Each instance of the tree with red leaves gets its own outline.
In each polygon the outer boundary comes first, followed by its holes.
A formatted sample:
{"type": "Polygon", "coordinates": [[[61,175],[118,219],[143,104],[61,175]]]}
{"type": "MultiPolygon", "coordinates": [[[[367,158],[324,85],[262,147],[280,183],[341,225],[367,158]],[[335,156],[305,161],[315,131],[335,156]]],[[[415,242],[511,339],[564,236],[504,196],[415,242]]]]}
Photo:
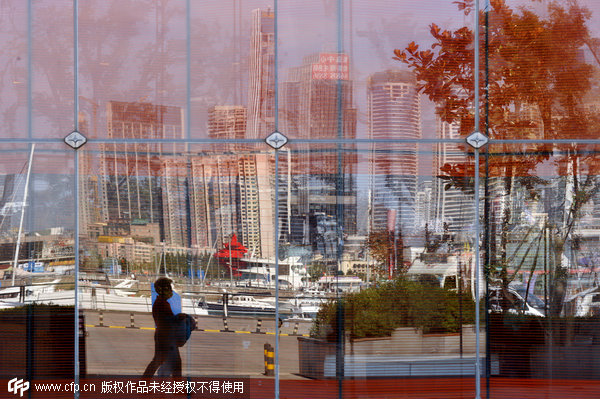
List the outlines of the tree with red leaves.
{"type": "MultiPolygon", "coordinates": [[[[474,32],[467,26],[454,30],[445,30],[432,23],[429,31],[434,41],[429,50],[412,41],[403,50],[395,49],[393,58],[405,64],[415,73],[421,91],[436,105],[436,112],[442,121],[458,125],[464,137],[478,129],[492,139],[576,139],[596,138],[600,125],[598,116],[586,109],[585,97],[593,88],[594,66],[585,61],[583,54],[586,49],[599,65],[599,39],[591,37],[587,24],[592,14],[574,0],[550,1],[544,5],[535,1],[531,7],[512,8],[503,0],[491,0],[489,10],[480,12],[480,71],[474,71],[474,32]],[[474,104],[475,84],[474,73],[480,73],[480,104],[474,104]],[[475,111],[480,112],[480,126],[474,127],[475,111]]],[[[488,224],[491,247],[487,270],[500,280],[505,290],[524,264],[525,259],[538,251],[549,231],[555,267],[552,277],[555,291],[551,292],[550,314],[560,315],[566,282],[563,253],[573,249],[575,241],[572,236],[574,225],[580,216],[582,207],[599,191],[597,155],[588,153],[583,154],[573,145],[554,146],[547,144],[524,143],[512,144],[500,143],[486,149],[487,169],[482,162],[478,167],[480,175],[496,186],[493,194],[500,206],[488,208],[488,224]],[[507,252],[508,242],[519,236],[514,233],[516,215],[512,214],[516,194],[521,193],[534,202],[539,200],[542,192],[551,182],[538,176],[540,165],[547,163],[551,156],[555,172],[564,179],[565,197],[559,207],[563,216],[550,218],[540,227],[522,230],[517,248],[525,252],[520,261],[507,252]],[[516,269],[512,275],[508,272],[510,263],[516,269]]],[[[439,177],[449,185],[473,194],[475,166],[471,160],[460,164],[444,164],[439,177]]],[[[473,0],[464,0],[454,2],[467,15],[474,11],[473,0]]],[[[541,266],[534,260],[529,273],[541,266]]]]}

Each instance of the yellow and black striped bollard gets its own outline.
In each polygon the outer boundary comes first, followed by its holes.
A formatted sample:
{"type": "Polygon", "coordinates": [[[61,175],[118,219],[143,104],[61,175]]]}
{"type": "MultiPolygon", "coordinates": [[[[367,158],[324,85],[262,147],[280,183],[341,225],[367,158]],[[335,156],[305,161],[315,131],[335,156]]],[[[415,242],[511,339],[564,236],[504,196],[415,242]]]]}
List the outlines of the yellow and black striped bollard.
{"type": "Polygon", "coordinates": [[[264,355],[265,371],[265,375],[268,376],[274,376],[274,353],[273,348],[270,344],[266,343],[265,345],[264,343],[264,355]]]}

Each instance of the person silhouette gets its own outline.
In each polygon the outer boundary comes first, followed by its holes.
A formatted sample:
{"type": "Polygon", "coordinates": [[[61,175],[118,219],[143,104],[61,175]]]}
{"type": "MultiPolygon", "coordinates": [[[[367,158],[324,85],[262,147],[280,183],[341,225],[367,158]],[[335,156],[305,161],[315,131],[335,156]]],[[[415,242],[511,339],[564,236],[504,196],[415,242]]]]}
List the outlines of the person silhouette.
{"type": "Polygon", "coordinates": [[[177,330],[180,318],[174,314],[168,301],[173,296],[173,292],[170,278],[162,277],[155,281],[154,287],[158,295],[152,307],[152,314],[156,327],[154,336],[155,350],[153,358],[146,368],[143,375],[145,377],[152,377],[160,366],[164,363],[168,361],[169,365],[167,367],[174,377],[181,377],[182,373],[182,364],[177,341],[177,330]]]}

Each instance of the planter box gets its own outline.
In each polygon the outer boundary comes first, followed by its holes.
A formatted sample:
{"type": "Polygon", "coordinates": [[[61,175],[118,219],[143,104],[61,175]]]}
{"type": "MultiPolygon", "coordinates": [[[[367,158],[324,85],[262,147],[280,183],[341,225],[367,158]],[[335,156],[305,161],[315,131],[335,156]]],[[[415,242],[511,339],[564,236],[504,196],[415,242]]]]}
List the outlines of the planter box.
{"type": "Polygon", "coordinates": [[[325,359],[329,356],[336,356],[336,343],[328,342],[312,338],[298,337],[299,353],[299,374],[307,378],[320,379],[325,378],[325,359]]]}
{"type": "Polygon", "coordinates": [[[600,380],[600,321],[597,317],[581,318],[545,318],[530,316],[523,316],[492,314],[490,318],[490,345],[492,356],[497,356],[500,362],[500,376],[509,377],[539,378],[584,379],[600,380]]]}
{"type": "MultiPolygon", "coordinates": [[[[0,335],[3,339],[3,343],[0,347],[0,377],[26,376],[29,380],[44,378],[73,378],[74,372],[74,308],[63,306],[52,306],[29,305],[0,312],[0,335]]],[[[85,327],[81,313],[79,327],[79,347],[80,375],[84,377],[86,368],[85,357],[85,327]]]]}
{"type": "MultiPolygon", "coordinates": [[[[345,342],[344,374],[346,378],[438,376],[470,376],[475,374],[475,332],[472,325],[464,325],[463,330],[463,352],[462,357],[459,348],[460,334],[423,334],[420,330],[412,328],[396,328],[391,337],[369,338],[345,342]]],[[[336,378],[337,366],[336,343],[312,338],[299,337],[299,374],[305,377],[317,379],[327,379],[336,378]]],[[[496,357],[492,362],[492,374],[498,374],[498,363],[496,357]]],[[[485,336],[483,333],[480,347],[482,356],[485,352],[485,336]]],[[[483,357],[480,364],[483,372],[485,364],[483,357]]]]}

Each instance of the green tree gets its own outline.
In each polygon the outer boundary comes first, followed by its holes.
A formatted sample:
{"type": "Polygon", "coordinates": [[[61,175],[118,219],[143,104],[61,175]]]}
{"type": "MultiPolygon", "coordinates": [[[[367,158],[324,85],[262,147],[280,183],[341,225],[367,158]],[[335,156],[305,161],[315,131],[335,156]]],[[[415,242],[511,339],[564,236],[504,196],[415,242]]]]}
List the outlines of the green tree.
{"type": "MultiPolygon", "coordinates": [[[[392,281],[345,296],[343,302],[345,330],[349,332],[352,339],[390,336],[397,327],[410,327],[421,328],[424,333],[454,333],[459,331],[461,324],[471,324],[474,320],[474,303],[469,295],[458,296],[456,292],[412,281],[399,277],[392,281]],[[459,302],[462,298],[463,309],[462,316],[459,311],[459,302]]],[[[321,307],[311,331],[312,336],[319,337],[332,341],[336,341],[337,327],[337,313],[339,308],[337,301],[332,300],[321,307]]]]}

